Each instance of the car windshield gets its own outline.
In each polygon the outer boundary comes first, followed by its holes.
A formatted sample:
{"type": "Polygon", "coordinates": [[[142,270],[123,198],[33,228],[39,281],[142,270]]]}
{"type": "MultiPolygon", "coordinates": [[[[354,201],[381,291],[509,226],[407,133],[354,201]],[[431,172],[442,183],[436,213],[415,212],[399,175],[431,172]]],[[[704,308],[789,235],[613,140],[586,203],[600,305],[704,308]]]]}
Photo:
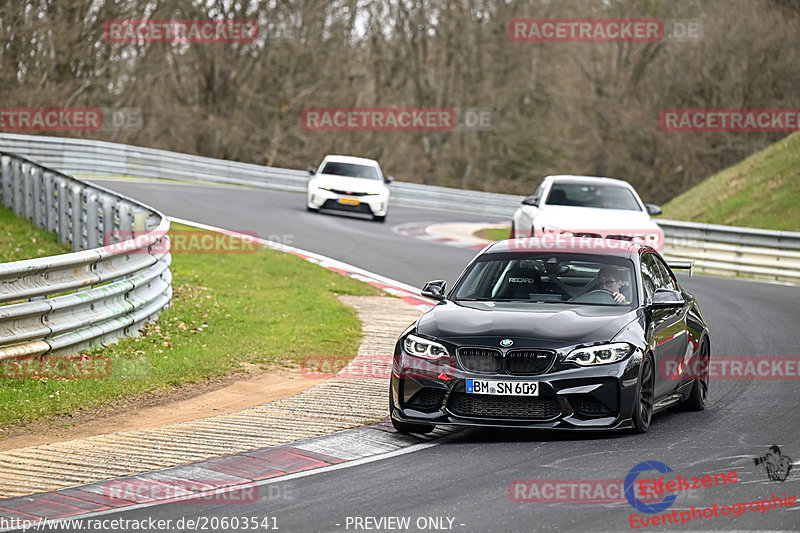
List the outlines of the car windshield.
{"type": "Polygon", "coordinates": [[[627,187],[616,185],[595,185],[575,183],[554,183],[551,188],[546,200],[547,205],[571,206],[638,211],[642,209],[632,191],[627,187]]]}
{"type": "Polygon", "coordinates": [[[376,168],[371,166],[357,164],[338,162],[328,162],[322,171],[325,174],[369,179],[374,180],[379,180],[380,178],[376,168]]]}
{"type": "Polygon", "coordinates": [[[513,253],[486,254],[473,263],[462,277],[454,292],[456,301],[514,302],[537,302],[590,305],[635,306],[637,299],[633,271],[633,264],[629,259],[608,255],[573,254],[547,252],[527,253],[513,253]],[[616,293],[623,295],[615,300],[616,293]]]}

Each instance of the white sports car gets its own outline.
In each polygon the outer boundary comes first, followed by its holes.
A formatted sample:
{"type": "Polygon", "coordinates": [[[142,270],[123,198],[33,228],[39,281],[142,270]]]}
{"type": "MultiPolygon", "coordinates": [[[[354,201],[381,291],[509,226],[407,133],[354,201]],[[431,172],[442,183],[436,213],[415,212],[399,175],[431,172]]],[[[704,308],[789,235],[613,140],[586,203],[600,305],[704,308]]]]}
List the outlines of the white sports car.
{"type": "Polygon", "coordinates": [[[307,194],[307,209],[312,212],[321,209],[334,209],[371,215],[374,220],[383,222],[388,212],[389,192],[389,185],[394,179],[390,176],[384,177],[378,163],[374,160],[349,156],[327,155],[317,169],[309,168],[309,172],[312,176],[308,183],[307,194]]]}
{"type": "Polygon", "coordinates": [[[513,215],[512,226],[512,236],[517,238],[535,235],[557,235],[627,240],[641,242],[661,251],[664,243],[664,233],[649,216],[661,214],[661,208],[656,205],[643,203],[633,187],[627,181],[602,177],[558,175],[546,177],[531,196],[526,197],[513,215]]]}

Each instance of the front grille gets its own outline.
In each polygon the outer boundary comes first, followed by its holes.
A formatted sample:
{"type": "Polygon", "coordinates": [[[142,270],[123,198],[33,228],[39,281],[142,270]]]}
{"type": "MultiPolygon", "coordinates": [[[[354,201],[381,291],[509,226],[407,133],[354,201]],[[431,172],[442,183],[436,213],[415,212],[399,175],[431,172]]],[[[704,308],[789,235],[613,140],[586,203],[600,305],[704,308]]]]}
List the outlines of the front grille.
{"type": "Polygon", "coordinates": [[[468,371],[482,373],[499,373],[502,367],[502,352],[496,349],[484,348],[467,347],[458,349],[458,357],[463,368],[468,371]]]}
{"type": "Polygon", "coordinates": [[[506,368],[508,373],[518,375],[531,375],[540,374],[544,372],[549,368],[555,357],[555,352],[525,350],[510,351],[506,355],[506,368]]]}
{"type": "Polygon", "coordinates": [[[342,195],[346,195],[355,197],[359,197],[367,195],[369,193],[361,192],[353,192],[344,190],[334,189],[330,189],[331,192],[342,195]]]}
{"type": "Polygon", "coordinates": [[[570,400],[578,412],[587,415],[603,415],[612,414],[609,408],[604,405],[603,403],[588,395],[582,395],[570,400]]]}
{"type": "Polygon", "coordinates": [[[340,204],[336,200],[328,199],[324,203],[320,208],[327,209],[332,209],[348,211],[355,212],[367,213],[371,213],[371,209],[368,204],[364,203],[357,205],[340,204]]]}
{"type": "Polygon", "coordinates": [[[424,409],[437,408],[441,405],[445,391],[443,390],[426,387],[421,389],[416,393],[412,397],[407,404],[412,407],[416,407],[424,409]]]}
{"type": "Polygon", "coordinates": [[[622,235],[616,234],[614,235],[608,235],[607,234],[606,239],[610,239],[624,241],[632,241],[633,237],[629,235],[622,235]]]}
{"type": "Polygon", "coordinates": [[[573,232],[572,235],[573,237],[594,238],[602,238],[602,235],[598,233],[580,232],[573,232]]]}
{"type": "Polygon", "coordinates": [[[470,417],[513,418],[532,420],[546,420],[554,418],[559,415],[561,411],[559,402],[553,398],[502,396],[495,396],[461,393],[452,393],[448,405],[449,410],[456,415],[470,417]]]}

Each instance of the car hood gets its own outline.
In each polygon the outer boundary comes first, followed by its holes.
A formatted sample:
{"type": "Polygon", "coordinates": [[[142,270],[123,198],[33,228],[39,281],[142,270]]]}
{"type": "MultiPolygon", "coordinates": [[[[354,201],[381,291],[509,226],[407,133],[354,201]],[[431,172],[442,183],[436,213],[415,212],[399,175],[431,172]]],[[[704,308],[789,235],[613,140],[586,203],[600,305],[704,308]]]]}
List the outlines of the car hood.
{"type": "Polygon", "coordinates": [[[380,193],[384,192],[388,189],[385,184],[379,180],[323,174],[313,177],[311,185],[318,187],[334,188],[340,190],[355,192],[380,193]]]}
{"type": "Polygon", "coordinates": [[[511,303],[497,303],[491,308],[484,302],[466,302],[456,303],[447,300],[422,316],[417,323],[417,332],[458,345],[469,344],[488,345],[499,347],[499,340],[508,338],[514,341],[514,347],[534,347],[555,349],[580,344],[610,341],[628,324],[637,318],[637,311],[627,307],[557,304],[511,303]]]}
{"type": "Polygon", "coordinates": [[[576,230],[587,232],[594,230],[600,231],[605,230],[638,230],[649,231],[658,229],[657,223],[653,222],[647,213],[635,211],[567,206],[544,206],[537,220],[537,227],[543,227],[567,230],[576,230]]]}

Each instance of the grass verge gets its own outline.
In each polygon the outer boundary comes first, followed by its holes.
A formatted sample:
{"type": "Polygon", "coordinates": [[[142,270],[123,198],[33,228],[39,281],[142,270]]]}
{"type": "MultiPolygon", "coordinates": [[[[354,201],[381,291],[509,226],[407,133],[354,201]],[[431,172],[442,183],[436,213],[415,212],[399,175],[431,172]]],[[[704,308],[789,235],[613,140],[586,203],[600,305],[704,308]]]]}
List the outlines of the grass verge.
{"type": "Polygon", "coordinates": [[[510,225],[509,227],[493,228],[489,228],[477,231],[473,234],[477,237],[494,241],[502,240],[510,238],[510,225]]]}
{"type": "MultiPolygon", "coordinates": [[[[361,326],[354,310],[338,301],[338,294],[377,295],[380,291],[365,283],[331,272],[295,256],[267,249],[260,249],[253,254],[173,254],[173,304],[160,317],[157,323],[148,326],[141,337],[124,339],[117,344],[87,352],[110,357],[112,371],[105,379],[0,379],[0,427],[9,427],[56,415],[68,415],[113,403],[135,395],[159,390],[169,391],[177,387],[243,371],[247,365],[271,366],[298,363],[302,357],[317,355],[355,355],[360,344],[361,326]]],[[[4,226],[23,250],[28,249],[16,225],[23,226],[27,220],[5,220],[4,226]]],[[[190,229],[177,224],[172,229],[190,229]]]]}
{"type": "Polygon", "coordinates": [[[37,227],[29,220],[16,216],[10,208],[0,207],[0,262],[9,262],[71,252],[71,245],[58,243],[56,235],[37,227]]]}
{"type": "Polygon", "coordinates": [[[736,164],[714,175],[664,205],[664,218],[700,222],[778,230],[800,231],[800,212],[797,208],[800,203],[800,131],[791,135],[736,164]]]}

